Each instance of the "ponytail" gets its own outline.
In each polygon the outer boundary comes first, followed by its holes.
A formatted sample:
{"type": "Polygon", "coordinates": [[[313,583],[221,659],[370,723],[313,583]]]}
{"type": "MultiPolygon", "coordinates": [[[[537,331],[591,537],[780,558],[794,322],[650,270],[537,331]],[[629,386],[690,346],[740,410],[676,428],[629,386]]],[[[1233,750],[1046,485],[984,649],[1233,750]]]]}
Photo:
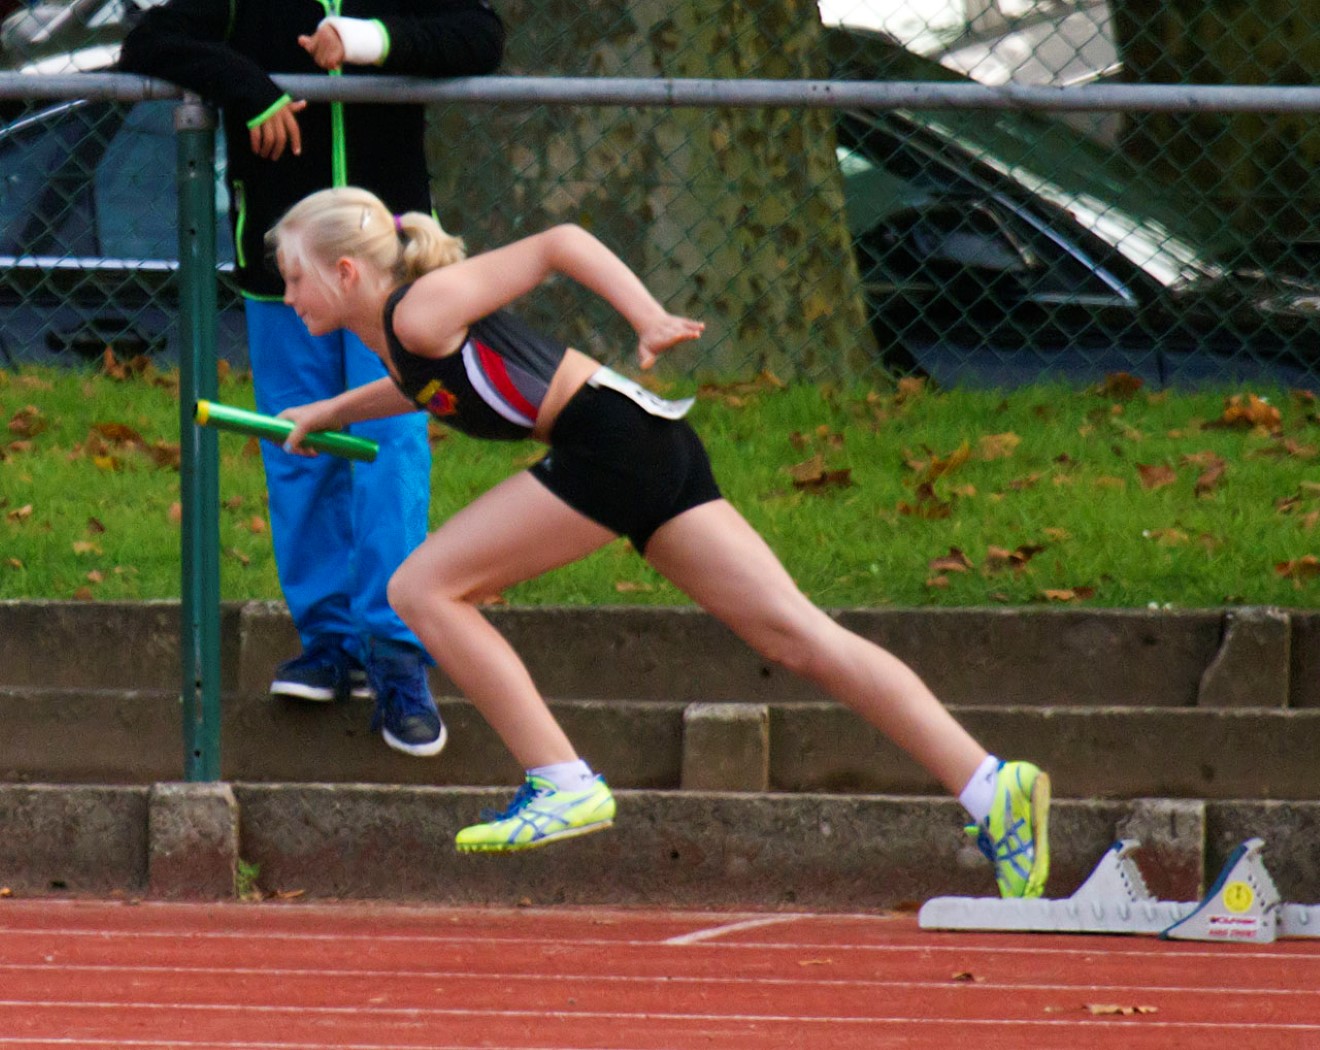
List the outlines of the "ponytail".
{"type": "Polygon", "coordinates": [[[366,261],[397,285],[411,281],[429,271],[462,260],[467,253],[462,239],[446,232],[432,216],[414,210],[395,217],[374,194],[356,187],[343,187],[314,192],[291,208],[264,237],[268,250],[295,254],[325,266],[346,255],[366,261]]]}

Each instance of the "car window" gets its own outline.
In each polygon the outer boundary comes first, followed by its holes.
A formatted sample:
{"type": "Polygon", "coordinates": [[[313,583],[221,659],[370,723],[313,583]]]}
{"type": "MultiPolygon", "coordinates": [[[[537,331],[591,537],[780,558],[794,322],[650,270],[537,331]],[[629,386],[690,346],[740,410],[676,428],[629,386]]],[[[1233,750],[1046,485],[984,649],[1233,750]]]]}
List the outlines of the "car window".
{"type": "MultiPolygon", "coordinates": [[[[6,254],[159,262],[177,260],[177,142],[173,126],[174,101],[154,100],[129,105],[110,102],[78,102],[48,109],[0,132],[0,251],[6,254]]],[[[223,136],[217,135],[217,257],[222,264],[234,258],[227,216],[228,201],[223,182],[224,159],[223,136]]]]}
{"type": "MultiPolygon", "coordinates": [[[[107,145],[95,171],[95,217],[103,255],[116,258],[173,259],[177,257],[177,139],[173,124],[175,103],[162,100],[136,103],[107,145]],[[143,208],[142,201],[157,202],[153,207],[143,208]]],[[[217,169],[217,254],[221,261],[232,260],[233,255],[227,216],[227,197],[222,176],[222,166],[217,169]]],[[[223,164],[223,151],[217,143],[217,154],[223,164]]]]}
{"type": "Polygon", "coordinates": [[[1016,280],[1023,293],[1040,297],[1113,296],[1115,291],[1078,248],[1053,231],[1043,230],[1031,216],[966,183],[942,161],[905,148],[901,140],[868,139],[853,149],[841,144],[838,151],[850,224],[858,244],[859,260],[866,281],[901,284],[913,280],[944,280],[962,273],[996,274],[1016,280]]]}
{"type": "MultiPolygon", "coordinates": [[[[78,195],[77,183],[86,181],[86,167],[79,159],[95,129],[96,118],[81,103],[70,103],[38,115],[20,119],[6,129],[0,144],[0,233],[0,247],[6,255],[64,253],[53,244],[57,228],[64,225],[76,204],[68,198],[78,195]]],[[[94,108],[103,117],[108,107],[103,104],[94,108]]]]}

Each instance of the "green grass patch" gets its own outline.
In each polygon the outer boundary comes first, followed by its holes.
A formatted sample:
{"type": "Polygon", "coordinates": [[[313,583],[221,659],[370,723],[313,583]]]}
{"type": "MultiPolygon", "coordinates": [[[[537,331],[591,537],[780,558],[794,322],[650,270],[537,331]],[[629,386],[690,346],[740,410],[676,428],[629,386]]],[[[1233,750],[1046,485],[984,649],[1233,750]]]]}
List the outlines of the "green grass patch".
{"type": "MultiPolygon", "coordinates": [[[[824,607],[1018,605],[1041,602],[1110,607],[1320,604],[1320,415],[1309,394],[1263,389],[1150,394],[1116,384],[1092,391],[1044,385],[1010,392],[848,389],[763,382],[704,387],[690,417],[706,441],[724,492],[776,549],[805,592],[824,607]]],[[[161,599],[180,595],[178,378],[144,369],[111,376],[53,369],[0,373],[0,599],[161,599]]],[[[221,433],[221,592],[225,600],[280,597],[271,553],[262,468],[255,441],[221,433]]],[[[620,541],[582,562],[512,589],[504,597],[511,604],[683,604],[687,601],[620,541]]],[[[433,427],[433,525],[540,454],[534,444],[481,444],[433,427]]],[[[218,399],[245,408],[254,404],[249,377],[227,376],[218,399]]]]}

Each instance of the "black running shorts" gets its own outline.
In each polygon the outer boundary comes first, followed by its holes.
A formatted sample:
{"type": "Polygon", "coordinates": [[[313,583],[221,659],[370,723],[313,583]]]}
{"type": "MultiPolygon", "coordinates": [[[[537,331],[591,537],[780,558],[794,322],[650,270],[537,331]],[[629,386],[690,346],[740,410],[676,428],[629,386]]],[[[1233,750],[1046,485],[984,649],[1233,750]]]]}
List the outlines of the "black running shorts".
{"type": "Polygon", "coordinates": [[[690,508],[721,498],[705,449],[692,427],[684,420],[670,420],[653,416],[625,395],[612,390],[584,385],[567,403],[554,423],[548,455],[529,469],[533,476],[572,508],[618,534],[628,537],[637,551],[641,554],[657,528],[690,508]]]}

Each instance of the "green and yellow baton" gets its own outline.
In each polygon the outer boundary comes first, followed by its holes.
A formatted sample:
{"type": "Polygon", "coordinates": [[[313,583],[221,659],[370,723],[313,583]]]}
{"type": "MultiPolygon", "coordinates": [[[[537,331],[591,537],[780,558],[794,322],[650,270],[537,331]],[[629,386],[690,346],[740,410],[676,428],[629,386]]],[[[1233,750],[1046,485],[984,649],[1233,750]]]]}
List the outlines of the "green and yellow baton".
{"type": "MultiPolygon", "coordinates": [[[[283,444],[295,428],[291,421],[238,408],[207,400],[199,400],[196,405],[194,416],[197,423],[269,440],[283,444]]],[[[350,459],[368,462],[374,461],[378,451],[378,442],[337,431],[322,431],[307,434],[303,442],[306,447],[350,459]]]]}

